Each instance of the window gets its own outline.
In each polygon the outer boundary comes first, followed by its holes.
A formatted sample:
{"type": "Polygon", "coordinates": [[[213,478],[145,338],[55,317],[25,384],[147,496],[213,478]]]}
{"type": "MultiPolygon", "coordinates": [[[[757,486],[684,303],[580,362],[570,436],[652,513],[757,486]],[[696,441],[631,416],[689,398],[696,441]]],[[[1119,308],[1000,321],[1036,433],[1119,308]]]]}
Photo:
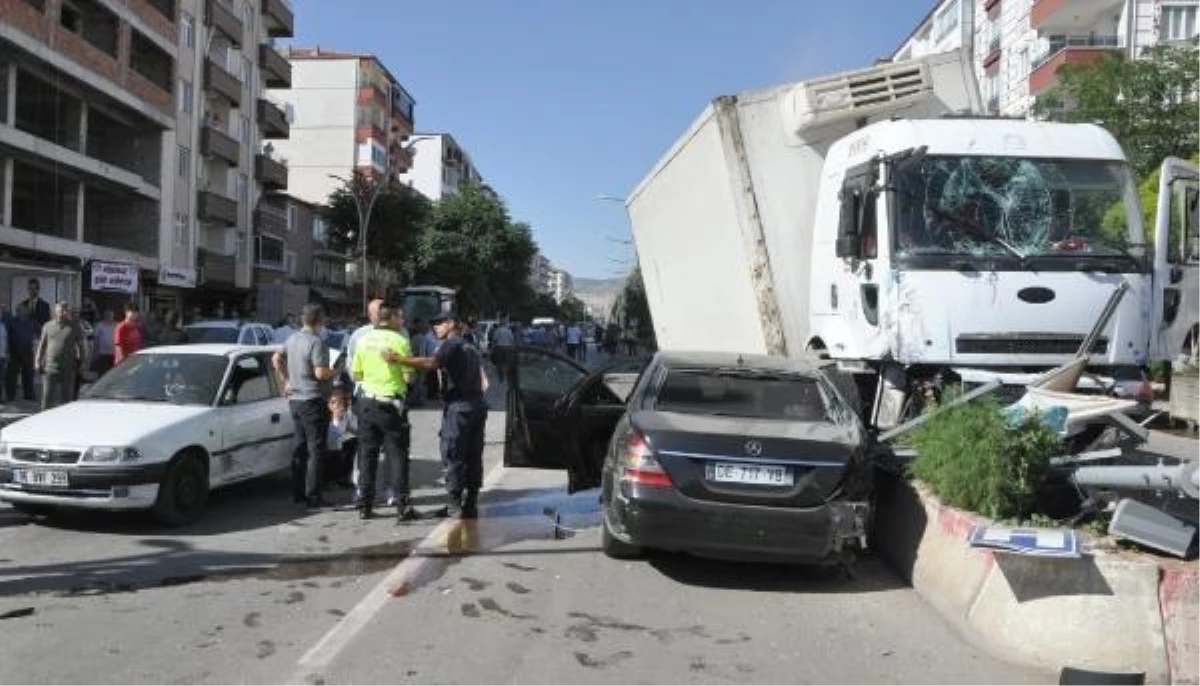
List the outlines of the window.
{"type": "Polygon", "coordinates": [[[247,259],[247,237],[245,231],[238,231],[236,235],[236,256],[239,263],[245,262],[247,259]]]}
{"type": "Polygon", "coordinates": [[[248,204],[249,200],[249,182],[247,174],[239,172],[237,180],[237,197],[242,204],[248,204]]]}
{"type": "Polygon", "coordinates": [[[248,57],[242,56],[242,78],[252,94],[255,92],[255,78],[257,73],[251,60],[248,57]]]}
{"type": "Polygon", "coordinates": [[[287,230],[290,234],[295,231],[298,222],[297,215],[297,209],[294,205],[290,204],[287,207],[287,230]]]}
{"type": "Polygon", "coordinates": [[[653,403],[654,410],[663,411],[675,411],[702,415],[708,414],[808,422],[830,422],[832,413],[828,410],[834,397],[816,378],[797,375],[741,374],[714,369],[682,369],[670,369],[653,403]]]}
{"type": "Polygon", "coordinates": [[[312,231],[313,241],[323,246],[327,244],[328,240],[328,225],[322,216],[314,216],[313,220],[312,231]]]}
{"type": "Polygon", "coordinates": [[[241,139],[243,143],[248,144],[252,143],[252,136],[253,132],[250,120],[247,115],[242,115],[240,119],[241,135],[241,139]]]}
{"type": "Polygon", "coordinates": [[[178,107],[180,111],[186,113],[191,113],[193,109],[194,92],[192,83],[180,78],[179,99],[178,107]]]}
{"type": "Polygon", "coordinates": [[[191,156],[190,149],[184,146],[178,146],[177,167],[178,175],[182,178],[189,178],[191,170],[191,156]]]}
{"type": "Polygon", "coordinates": [[[1197,5],[1191,5],[1164,5],[1161,10],[1160,40],[1178,41],[1190,39],[1197,35],[1196,21],[1197,17],[1197,5]]]}
{"type": "Polygon", "coordinates": [[[174,238],[176,247],[186,247],[189,243],[189,223],[190,225],[189,216],[186,212],[176,212],[175,217],[174,238]]]}
{"type": "Polygon", "coordinates": [[[284,242],[280,239],[270,235],[262,234],[257,237],[257,254],[256,263],[262,266],[275,267],[281,267],[285,266],[285,254],[284,242]]]}
{"type": "Polygon", "coordinates": [[[183,10],[180,15],[180,43],[184,46],[190,48],[194,48],[195,34],[195,18],[189,13],[183,10]]]}
{"type": "Polygon", "coordinates": [[[275,395],[273,391],[265,357],[258,355],[244,357],[238,360],[230,376],[228,384],[221,398],[221,405],[241,405],[273,399],[275,395]]]}
{"type": "Polygon", "coordinates": [[[951,0],[936,16],[934,22],[934,32],[936,40],[940,40],[956,29],[959,24],[959,0],[951,0]]]}
{"type": "Polygon", "coordinates": [[[287,251],[285,254],[285,262],[284,260],[285,269],[289,277],[296,277],[297,255],[294,251],[287,251]]]}

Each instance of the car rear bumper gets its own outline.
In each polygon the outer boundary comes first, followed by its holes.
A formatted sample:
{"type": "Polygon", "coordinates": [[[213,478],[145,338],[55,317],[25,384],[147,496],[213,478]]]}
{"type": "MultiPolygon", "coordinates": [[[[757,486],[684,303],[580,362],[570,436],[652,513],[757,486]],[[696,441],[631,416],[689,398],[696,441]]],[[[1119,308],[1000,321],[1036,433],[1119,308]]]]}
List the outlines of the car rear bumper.
{"type": "Polygon", "coordinates": [[[24,504],[110,510],[136,510],[151,508],[157,499],[159,485],[166,471],[166,464],[66,469],[69,485],[65,487],[33,486],[15,483],[14,470],[26,468],[18,463],[7,462],[0,467],[0,501],[24,504]]]}
{"type": "Polygon", "coordinates": [[[712,503],[689,498],[672,489],[639,487],[627,493],[616,493],[608,510],[611,533],[624,542],[638,546],[726,559],[821,563],[835,561],[846,547],[865,547],[865,527],[869,512],[868,503],[836,500],[811,508],[782,508],[712,503]]]}

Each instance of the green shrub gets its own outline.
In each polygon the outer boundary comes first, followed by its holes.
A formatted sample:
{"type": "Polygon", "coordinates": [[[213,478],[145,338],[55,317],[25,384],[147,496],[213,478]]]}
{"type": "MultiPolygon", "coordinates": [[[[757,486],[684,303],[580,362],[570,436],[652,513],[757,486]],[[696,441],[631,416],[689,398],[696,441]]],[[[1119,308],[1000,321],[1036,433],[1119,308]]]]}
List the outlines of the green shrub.
{"type": "Polygon", "coordinates": [[[1009,428],[998,404],[993,400],[981,399],[951,408],[934,417],[913,432],[912,444],[919,455],[910,467],[910,474],[924,483],[946,504],[979,513],[993,520],[1032,515],[1036,493],[1046,475],[1050,459],[1061,452],[1062,446],[1056,434],[1038,419],[1030,419],[1018,428],[1009,428]]]}

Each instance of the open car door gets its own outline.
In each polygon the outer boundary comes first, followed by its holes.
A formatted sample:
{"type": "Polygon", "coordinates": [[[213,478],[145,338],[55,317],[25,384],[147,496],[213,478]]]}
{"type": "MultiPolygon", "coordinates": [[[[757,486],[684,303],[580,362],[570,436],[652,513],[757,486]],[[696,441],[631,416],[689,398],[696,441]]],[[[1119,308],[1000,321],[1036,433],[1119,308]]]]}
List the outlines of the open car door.
{"type": "Polygon", "coordinates": [[[1152,345],[1152,359],[1177,361],[1185,355],[1194,364],[1197,354],[1197,329],[1200,318],[1200,277],[1200,231],[1198,227],[1197,204],[1200,199],[1200,174],[1195,164],[1174,158],[1167,158],[1160,168],[1160,183],[1155,225],[1156,312],[1160,318],[1152,345]]]}
{"type": "Polygon", "coordinates": [[[508,467],[567,470],[568,475],[568,492],[598,487],[607,441],[625,409],[624,400],[604,383],[604,377],[612,367],[592,372],[568,357],[542,348],[518,347],[509,368],[508,409],[506,420],[504,464],[508,467]]]}

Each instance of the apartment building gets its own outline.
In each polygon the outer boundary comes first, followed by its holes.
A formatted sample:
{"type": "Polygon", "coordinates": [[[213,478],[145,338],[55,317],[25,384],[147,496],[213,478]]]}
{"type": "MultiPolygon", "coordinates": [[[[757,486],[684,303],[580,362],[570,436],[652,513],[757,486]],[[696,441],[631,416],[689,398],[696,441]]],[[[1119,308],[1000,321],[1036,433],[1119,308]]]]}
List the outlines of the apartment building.
{"type": "Polygon", "coordinates": [[[1197,10],[1200,0],[941,0],[894,53],[891,59],[898,60],[961,48],[968,50],[974,59],[983,97],[991,113],[1022,117],[1029,112],[1037,96],[1055,84],[1058,68],[1065,64],[1087,64],[1114,50],[1137,59],[1147,47],[1163,42],[1190,40],[1197,36],[1197,10]]]}
{"type": "Polygon", "coordinates": [[[291,86],[291,67],[274,42],[294,35],[294,15],[286,0],[180,0],[178,65],[175,88],[176,136],[169,184],[174,188],[169,237],[161,248],[162,261],[171,268],[172,284],[184,290],[179,294],[155,294],[160,307],[168,307],[173,295],[188,309],[249,314],[257,307],[253,296],[257,235],[285,235],[287,214],[264,200],[268,194],[287,188],[289,175],[285,161],[272,150],[289,136],[289,123],[282,107],[265,95],[291,86]]]}
{"type": "Polygon", "coordinates": [[[100,309],[137,296],[146,283],[155,284],[160,272],[160,233],[172,189],[164,187],[162,170],[174,162],[174,64],[178,52],[175,0],[0,0],[0,301],[15,303],[25,299],[30,279],[38,280],[40,299],[78,304],[87,299],[100,309]]]}
{"type": "Polygon", "coordinates": [[[400,175],[400,180],[432,200],[439,200],[447,195],[456,193],[464,183],[483,184],[482,178],[465,149],[449,133],[417,133],[409,141],[413,156],[412,167],[400,175]]]}
{"type": "Polygon", "coordinates": [[[293,115],[290,139],[277,143],[276,150],[289,161],[289,193],[309,203],[320,204],[356,170],[369,175],[396,178],[412,166],[412,155],[406,144],[414,126],[415,99],[374,55],[334,51],[315,48],[292,48],[286,55],[292,66],[292,87],[288,90],[268,90],[270,96],[284,102],[293,115]]]}
{"type": "Polygon", "coordinates": [[[568,298],[574,296],[573,281],[570,273],[561,269],[551,269],[548,275],[547,289],[549,293],[559,305],[568,298]]]}
{"type": "Polygon", "coordinates": [[[301,307],[308,302],[321,302],[330,316],[353,316],[361,307],[359,294],[351,288],[347,278],[347,255],[330,248],[328,223],[321,213],[321,207],[280,193],[271,193],[260,200],[260,208],[267,207],[287,218],[281,233],[269,228],[258,232],[255,243],[256,318],[274,324],[288,314],[299,315],[301,307]]]}
{"type": "Polygon", "coordinates": [[[539,251],[532,258],[530,265],[529,285],[537,293],[549,294],[550,274],[552,270],[552,266],[549,260],[539,251]]]}

